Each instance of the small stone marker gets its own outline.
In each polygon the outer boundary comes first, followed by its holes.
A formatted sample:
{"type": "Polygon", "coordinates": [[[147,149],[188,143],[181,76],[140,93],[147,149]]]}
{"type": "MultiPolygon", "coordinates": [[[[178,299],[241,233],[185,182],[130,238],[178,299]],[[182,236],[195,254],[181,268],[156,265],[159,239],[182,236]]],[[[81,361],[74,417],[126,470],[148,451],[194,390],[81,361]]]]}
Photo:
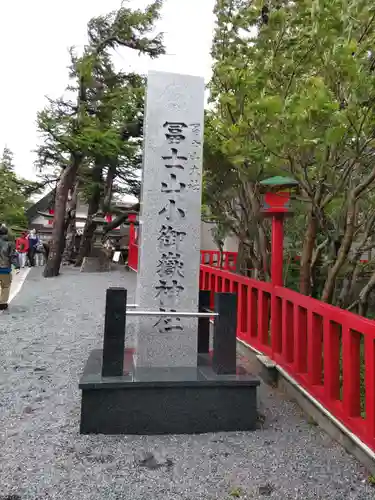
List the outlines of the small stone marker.
{"type": "MultiPolygon", "coordinates": [[[[151,71],[148,76],[146,107],[144,130],[144,158],[141,201],[139,248],[139,265],[136,302],[141,310],[180,311],[198,311],[200,251],[201,201],[203,127],[204,111],[204,79],[199,77],[151,71]]],[[[136,367],[195,367],[197,362],[197,318],[170,317],[154,318],[144,317],[139,319],[135,361],[136,367]]]]}
{"type": "Polygon", "coordinates": [[[127,291],[123,288],[112,287],[106,290],[106,297],[105,325],[104,329],[103,350],[102,375],[104,377],[123,376],[123,368],[125,341],[126,315],[127,291]]]}

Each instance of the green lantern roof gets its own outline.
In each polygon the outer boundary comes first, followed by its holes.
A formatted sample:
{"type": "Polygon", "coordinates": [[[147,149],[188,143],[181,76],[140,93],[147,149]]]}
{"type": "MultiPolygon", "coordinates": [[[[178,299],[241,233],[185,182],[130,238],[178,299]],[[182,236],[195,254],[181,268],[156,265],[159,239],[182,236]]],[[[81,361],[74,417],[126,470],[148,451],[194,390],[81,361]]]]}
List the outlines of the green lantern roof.
{"type": "Polygon", "coordinates": [[[264,180],[260,182],[260,185],[264,186],[275,187],[282,187],[284,188],[297,186],[298,185],[298,181],[290,177],[276,176],[272,177],[264,180]]]}
{"type": "Polygon", "coordinates": [[[291,177],[282,177],[281,175],[277,175],[274,177],[270,177],[269,179],[265,179],[259,183],[263,186],[284,186],[282,187],[290,186],[290,187],[294,186],[298,186],[298,181],[297,181],[291,177]]]}

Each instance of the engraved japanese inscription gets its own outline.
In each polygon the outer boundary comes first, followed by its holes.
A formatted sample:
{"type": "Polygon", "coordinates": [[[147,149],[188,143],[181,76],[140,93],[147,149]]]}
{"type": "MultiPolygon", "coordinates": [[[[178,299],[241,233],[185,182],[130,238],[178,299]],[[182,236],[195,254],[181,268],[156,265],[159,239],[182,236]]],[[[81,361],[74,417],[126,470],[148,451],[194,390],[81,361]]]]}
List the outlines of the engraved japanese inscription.
{"type": "MultiPolygon", "coordinates": [[[[146,104],[143,177],[142,181],[137,299],[140,308],[165,312],[198,311],[200,243],[201,182],[203,125],[204,81],[197,77],[151,72],[148,79],[146,104]],[[172,90],[178,87],[179,93],[172,90]]],[[[136,366],[192,366],[196,365],[197,333],[197,318],[162,316],[140,320],[137,336],[136,355],[136,366]]]]}
{"type": "MultiPolygon", "coordinates": [[[[159,247],[160,254],[157,266],[157,273],[160,277],[156,295],[159,299],[159,310],[164,311],[176,311],[176,301],[184,289],[183,279],[184,257],[183,242],[180,240],[180,249],[176,249],[178,241],[175,238],[175,245],[168,244],[168,251],[164,248],[162,236],[166,226],[162,222],[158,239],[161,243],[159,247]]],[[[167,172],[174,168],[179,170],[178,174],[179,178],[185,181],[186,175],[184,162],[188,161],[187,157],[179,154],[178,149],[172,147],[170,155],[163,155],[161,159],[165,162],[163,174],[166,180],[161,182],[161,193],[171,194],[176,193],[182,194],[187,187],[186,182],[177,181],[177,174],[167,172]]],[[[181,196],[174,198],[169,197],[165,206],[165,200],[158,215],[165,215],[165,222],[173,222],[175,226],[168,226],[173,234],[181,233],[178,228],[179,218],[185,218],[187,214],[186,209],[181,208],[181,196]]],[[[165,122],[163,127],[168,129],[165,135],[167,143],[179,144],[187,138],[181,132],[186,132],[187,126],[184,122],[165,122]]],[[[179,317],[165,317],[154,324],[158,329],[159,333],[166,333],[184,331],[179,317]]]]}

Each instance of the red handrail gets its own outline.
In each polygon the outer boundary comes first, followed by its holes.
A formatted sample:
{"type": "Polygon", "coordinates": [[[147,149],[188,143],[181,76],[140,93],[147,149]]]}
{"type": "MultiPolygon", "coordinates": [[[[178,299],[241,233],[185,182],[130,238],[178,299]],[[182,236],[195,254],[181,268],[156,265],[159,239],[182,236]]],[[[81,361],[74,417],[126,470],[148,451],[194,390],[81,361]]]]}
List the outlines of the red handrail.
{"type": "Polygon", "coordinates": [[[133,243],[129,243],[128,256],[128,267],[134,271],[138,271],[138,245],[137,245],[133,243]]]}
{"type": "Polygon", "coordinates": [[[237,252],[233,252],[223,251],[223,252],[212,250],[201,250],[201,264],[205,264],[227,270],[232,271],[236,271],[237,265],[237,252]]]}
{"type": "Polygon", "coordinates": [[[206,265],[202,265],[200,275],[200,289],[211,291],[213,304],[214,292],[225,291],[238,293],[238,320],[237,335],[240,340],[267,355],[276,362],[352,432],[375,451],[375,322],[344,310],[324,303],[280,286],[274,286],[270,283],[255,280],[206,265]]]}
{"type": "MultiPolygon", "coordinates": [[[[233,252],[225,252],[223,258],[223,268],[220,268],[220,251],[201,251],[200,290],[211,290],[211,306],[214,306],[214,294],[221,291],[236,293],[238,297],[238,318],[237,335],[238,339],[268,356],[281,366],[307,391],[352,432],[375,451],[375,322],[283,287],[260,281],[230,272],[230,268],[235,269],[237,254],[233,252]]],[[[138,267],[138,246],[132,242],[129,246],[129,266],[136,271],[138,267]]]]}
{"type": "MultiPolygon", "coordinates": [[[[223,252],[208,250],[201,250],[201,264],[206,264],[215,267],[231,271],[235,271],[237,264],[237,252],[223,252]]],[[[133,241],[133,238],[129,238],[128,265],[132,270],[137,271],[138,269],[138,245],[133,241]]],[[[130,225],[131,231],[131,236],[133,236],[133,225],[130,225]]]]}

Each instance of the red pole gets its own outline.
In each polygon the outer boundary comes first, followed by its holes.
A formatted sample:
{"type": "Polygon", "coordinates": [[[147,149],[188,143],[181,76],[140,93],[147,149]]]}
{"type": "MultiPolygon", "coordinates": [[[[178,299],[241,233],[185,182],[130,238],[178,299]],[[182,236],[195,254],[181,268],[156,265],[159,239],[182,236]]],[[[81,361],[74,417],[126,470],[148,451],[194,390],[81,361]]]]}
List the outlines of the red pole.
{"type": "Polygon", "coordinates": [[[135,244],[135,228],[134,223],[136,220],[136,215],[134,214],[130,214],[128,217],[129,222],[131,222],[129,226],[129,245],[134,244],[135,244]]]}
{"type": "Polygon", "coordinates": [[[272,217],[272,230],[271,263],[271,280],[273,285],[278,286],[283,286],[283,250],[284,230],[283,226],[284,218],[283,214],[274,214],[272,217]]]}

